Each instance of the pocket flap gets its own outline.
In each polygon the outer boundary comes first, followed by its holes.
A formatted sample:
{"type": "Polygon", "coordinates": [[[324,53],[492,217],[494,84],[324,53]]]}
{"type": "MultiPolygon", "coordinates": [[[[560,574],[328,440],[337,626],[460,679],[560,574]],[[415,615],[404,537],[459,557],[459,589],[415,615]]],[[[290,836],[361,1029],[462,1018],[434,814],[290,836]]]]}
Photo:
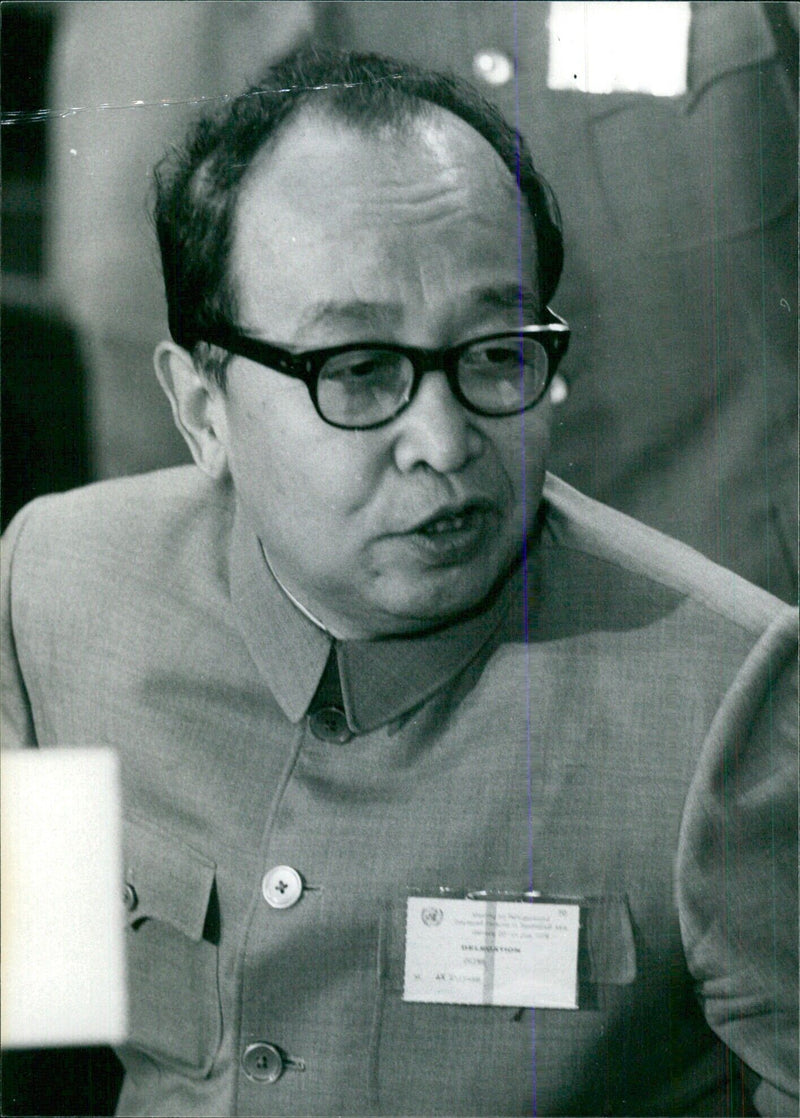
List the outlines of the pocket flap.
{"type": "Polygon", "coordinates": [[[203,935],[216,869],[215,863],[174,837],[126,817],[123,823],[123,840],[126,894],[129,924],[134,924],[149,918],[166,922],[192,940],[199,941],[203,935]]]}

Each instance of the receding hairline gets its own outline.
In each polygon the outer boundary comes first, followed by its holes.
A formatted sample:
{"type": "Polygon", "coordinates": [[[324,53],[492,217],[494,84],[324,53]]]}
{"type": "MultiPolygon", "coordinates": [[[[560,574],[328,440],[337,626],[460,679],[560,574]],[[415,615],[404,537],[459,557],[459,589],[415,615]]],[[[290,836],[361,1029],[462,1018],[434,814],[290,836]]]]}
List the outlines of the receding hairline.
{"type": "Polygon", "coordinates": [[[397,99],[404,110],[392,116],[375,120],[349,116],[345,107],[335,100],[322,97],[300,102],[294,109],[265,139],[254,153],[239,183],[239,193],[243,193],[253,177],[268,167],[270,159],[283,147],[291,145],[292,133],[315,120],[343,133],[359,135],[366,141],[378,142],[383,138],[402,141],[412,139],[416,130],[427,124],[449,126],[456,132],[476,137],[496,166],[503,180],[514,184],[521,194],[520,185],[494,145],[476,128],[457,113],[436,103],[412,94],[397,99]]]}
{"type": "Polygon", "coordinates": [[[480,92],[450,72],[424,69],[406,61],[369,53],[314,48],[301,48],[264,72],[258,82],[227,103],[197,119],[181,147],[174,147],[157,166],[154,217],[162,259],[170,330],[175,341],[192,351],[218,322],[235,321],[237,312],[228,269],[241,186],[287,138],[298,122],[313,113],[324,115],[331,128],[344,127],[374,138],[407,132],[421,121],[448,114],[485,140],[511,176],[497,181],[516,184],[525,201],[525,211],[533,222],[541,300],[547,302],[556,288],[563,264],[563,241],[558,205],[546,180],[535,168],[524,138],[480,92]]]}
{"type": "MultiPolygon", "coordinates": [[[[251,190],[257,191],[269,182],[271,163],[285,152],[291,157],[293,133],[309,125],[320,123],[349,137],[362,138],[365,144],[378,143],[385,138],[400,142],[413,141],[421,128],[432,125],[445,133],[454,133],[466,141],[476,143],[485,156],[487,179],[485,190],[500,188],[518,206],[521,219],[528,227],[532,238],[533,260],[538,285],[539,260],[535,226],[520,185],[493,145],[479,131],[457,114],[442,106],[418,98],[419,112],[404,115],[401,120],[388,120],[375,127],[368,122],[352,121],[344,114],[331,110],[330,104],[314,103],[302,106],[256,151],[240,181],[231,221],[231,247],[227,261],[229,290],[238,304],[241,289],[237,266],[239,254],[245,244],[242,223],[248,207],[247,197],[251,190]]],[[[516,307],[519,301],[519,289],[515,288],[513,298],[508,296],[516,307]]],[[[276,198],[291,197],[290,191],[286,190],[277,193],[276,198]]],[[[504,300],[495,292],[495,301],[499,306],[504,300]]],[[[541,299],[536,298],[537,314],[542,308],[541,299]]],[[[443,144],[441,150],[452,155],[452,150],[443,144]]],[[[532,301],[527,293],[523,301],[528,306],[532,301]]],[[[319,307],[318,312],[326,311],[328,307],[319,307]]],[[[491,205],[491,195],[487,195],[487,202],[491,205]]]]}

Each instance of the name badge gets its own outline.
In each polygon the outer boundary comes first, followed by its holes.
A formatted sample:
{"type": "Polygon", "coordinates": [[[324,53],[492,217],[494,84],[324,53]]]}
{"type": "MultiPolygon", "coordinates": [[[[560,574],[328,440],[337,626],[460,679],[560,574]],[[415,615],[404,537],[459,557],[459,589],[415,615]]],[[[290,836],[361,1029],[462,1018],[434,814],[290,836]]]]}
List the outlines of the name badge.
{"type": "Polygon", "coordinates": [[[580,905],[567,903],[500,901],[411,896],[407,899],[405,966],[403,1000],[410,1002],[471,1004],[519,1007],[577,1009],[577,971],[580,905]]]}

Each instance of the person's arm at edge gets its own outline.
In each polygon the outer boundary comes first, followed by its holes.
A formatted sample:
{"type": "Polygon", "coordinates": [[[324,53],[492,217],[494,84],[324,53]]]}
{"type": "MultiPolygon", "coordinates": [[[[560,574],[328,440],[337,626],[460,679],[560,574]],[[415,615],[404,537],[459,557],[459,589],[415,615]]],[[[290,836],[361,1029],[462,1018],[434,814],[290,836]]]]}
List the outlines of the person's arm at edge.
{"type": "Polygon", "coordinates": [[[31,514],[32,505],[28,505],[11,521],[0,542],[0,748],[5,749],[36,746],[37,742],[29,698],[18,659],[13,621],[14,601],[14,590],[13,583],[15,554],[20,537],[31,514]]]}
{"type": "Polygon", "coordinates": [[[684,947],[707,1020],[713,1029],[759,1078],[753,1101],[761,1115],[798,1115],[798,1068],[797,749],[797,613],[787,607],[774,620],[752,651],[721,706],[705,742],[686,803],[677,856],[676,888],[684,947]]]}

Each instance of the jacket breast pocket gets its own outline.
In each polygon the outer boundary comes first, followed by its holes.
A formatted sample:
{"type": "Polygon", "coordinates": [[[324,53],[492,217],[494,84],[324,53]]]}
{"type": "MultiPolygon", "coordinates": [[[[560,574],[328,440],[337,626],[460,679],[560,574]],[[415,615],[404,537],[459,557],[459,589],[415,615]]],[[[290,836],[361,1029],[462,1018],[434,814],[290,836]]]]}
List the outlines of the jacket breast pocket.
{"type": "Polygon", "coordinates": [[[577,1100],[594,1091],[592,1065],[586,1054],[601,1045],[611,1016],[635,996],[637,966],[634,936],[626,897],[606,896],[581,900],[578,958],[578,1009],[532,1009],[526,1006],[413,1002],[404,1000],[406,901],[399,898],[385,913],[381,932],[379,1001],[372,1055],[372,1099],[377,1113],[396,1113],[397,1099],[403,1098],[404,1114],[460,1114],[487,1115],[531,1113],[533,1074],[536,1080],[536,1106],[541,1113],[602,1113],[568,1108],[577,1100]]]}
{"type": "Polygon", "coordinates": [[[215,924],[215,864],[182,842],[135,820],[124,821],[125,903],[129,913],[126,937],[130,1020],[128,1046],[147,1054],[157,1062],[199,1079],[209,1072],[220,1043],[222,1026],[218,981],[218,955],[215,924]]]}

